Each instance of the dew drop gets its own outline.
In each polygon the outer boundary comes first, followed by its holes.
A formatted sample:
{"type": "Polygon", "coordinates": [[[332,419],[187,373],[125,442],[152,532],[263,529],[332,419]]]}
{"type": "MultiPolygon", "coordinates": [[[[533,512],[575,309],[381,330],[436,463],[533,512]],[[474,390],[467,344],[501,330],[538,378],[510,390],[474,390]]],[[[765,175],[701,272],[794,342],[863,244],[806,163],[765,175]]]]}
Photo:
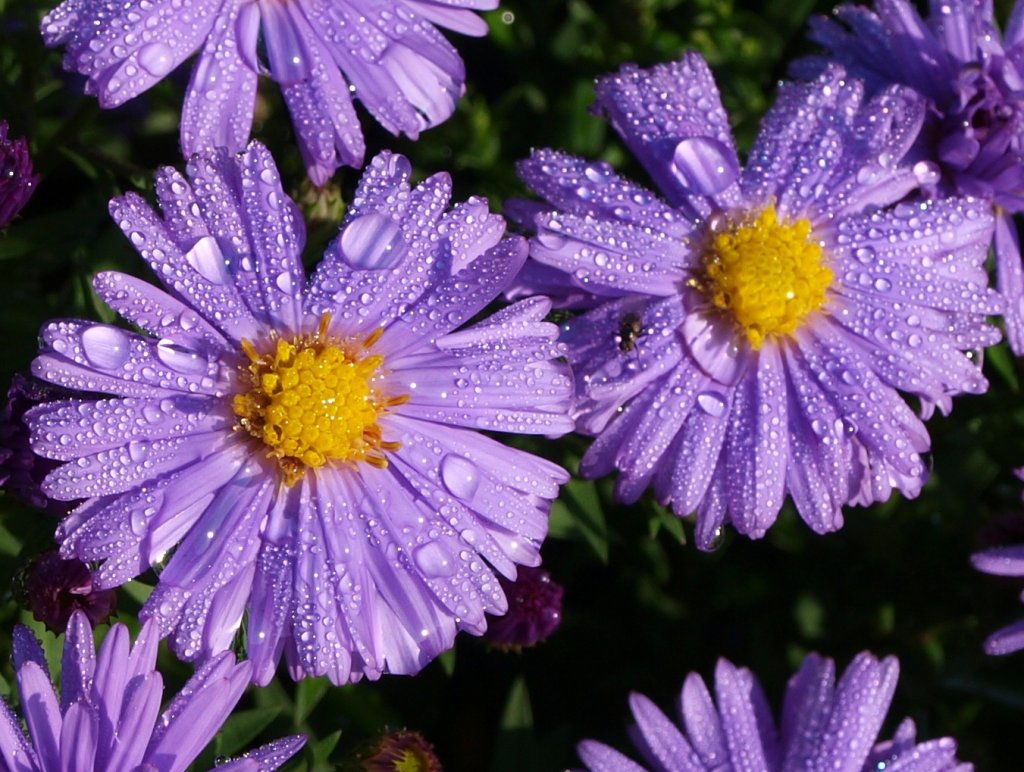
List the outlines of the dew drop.
{"type": "Polygon", "coordinates": [[[375,212],[371,212],[355,218],[344,227],[338,240],[338,250],[351,267],[359,269],[381,269],[391,267],[406,253],[406,243],[397,224],[389,216],[375,212]]]}
{"type": "Polygon", "coordinates": [[[130,350],[130,340],[126,333],[114,327],[97,325],[84,330],[81,337],[84,354],[89,361],[98,368],[105,370],[113,370],[119,368],[128,361],[130,350]]]}
{"type": "Polygon", "coordinates": [[[685,138],[678,143],[674,151],[672,166],[681,183],[695,193],[703,195],[714,195],[724,190],[734,182],[739,172],[735,154],[721,142],[711,137],[703,136],[685,138]]]}
{"type": "Polygon", "coordinates": [[[168,367],[178,372],[189,374],[205,373],[209,367],[206,358],[191,350],[176,343],[170,339],[161,339],[157,345],[157,357],[168,367]]]}
{"type": "Polygon", "coordinates": [[[214,237],[210,236],[204,236],[197,240],[193,247],[186,252],[185,257],[189,264],[204,278],[213,284],[224,284],[229,280],[223,255],[214,237]]]}
{"type": "Polygon", "coordinates": [[[169,46],[160,42],[154,42],[143,46],[139,51],[138,56],[139,65],[151,75],[158,78],[165,76],[173,69],[174,65],[173,53],[169,46]]]}
{"type": "Polygon", "coordinates": [[[449,454],[441,461],[440,468],[441,479],[445,486],[454,496],[466,500],[471,499],[478,489],[480,482],[479,469],[473,462],[459,455],[449,454]]]}
{"type": "Polygon", "coordinates": [[[697,395],[697,403],[705,413],[716,418],[721,416],[725,410],[726,402],[724,398],[721,394],[714,392],[703,392],[697,395]]]}
{"type": "Polygon", "coordinates": [[[451,556],[441,545],[435,542],[430,542],[413,550],[413,560],[427,578],[443,578],[452,576],[455,572],[456,568],[451,556]]]}

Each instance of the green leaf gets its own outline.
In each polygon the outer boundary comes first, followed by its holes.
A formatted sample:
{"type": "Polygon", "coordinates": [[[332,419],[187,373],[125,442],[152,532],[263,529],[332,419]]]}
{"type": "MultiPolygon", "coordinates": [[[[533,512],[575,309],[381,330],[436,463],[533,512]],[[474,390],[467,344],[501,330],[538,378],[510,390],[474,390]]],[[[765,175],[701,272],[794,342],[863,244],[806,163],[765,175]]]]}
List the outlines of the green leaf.
{"type": "Polygon", "coordinates": [[[313,770],[327,772],[336,768],[334,765],[329,764],[329,758],[338,744],[342,734],[342,730],[338,730],[328,735],[311,746],[313,758],[313,770]]]}
{"type": "Polygon", "coordinates": [[[516,772],[523,770],[539,768],[540,756],[539,749],[533,733],[533,716],[526,684],[520,675],[513,683],[508,695],[500,724],[491,765],[491,772],[516,772]]]}
{"type": "Polygon", "coordinates": [[[233,713],[225,723],[223,728],[217,737],[215,747],[217,756],[230,756],[247,750],[254,740],[281,712],[283,706],[278,705],[271,707],[257,708],[233,713]]]}
{"type": "Polygon", "coordinates": [[[329,691],[331,684],[325,676],[318,678],[307,678],[299,682],[296,689],[294,722],[296,726],[302,725],[316,706],[329,691]]]}
{"type": "Polygon", "coordinates": [[[549,535],[558,538],[576,538],[585,542],[591,547],[603,563],[608,563],[608,530],[600,500],[593,483],[579,480],[572,480],[563,487],[560,498],[553,504],[549,525],[549,535]]]}
{"type": "Polygon", "coordinates": [[[447,676],[451,677],[454,673],[456,662],[456,650],[453,648],[444,652],[437,657],[437,660],[447,676]]]}

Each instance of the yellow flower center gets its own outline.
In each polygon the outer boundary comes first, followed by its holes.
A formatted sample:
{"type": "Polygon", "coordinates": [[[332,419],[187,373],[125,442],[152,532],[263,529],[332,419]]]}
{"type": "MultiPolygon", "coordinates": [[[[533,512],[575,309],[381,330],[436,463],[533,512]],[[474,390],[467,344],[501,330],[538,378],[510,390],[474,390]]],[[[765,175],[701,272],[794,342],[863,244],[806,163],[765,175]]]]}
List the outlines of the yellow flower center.
{"type": "Polygon", "coordinates": [[[242,340],[242,349],[250,362],[240,372],[240,382],[248,388],[234,395],[232,408],[239,421],[237,426],[265,444],[268,457],[277,461],[287,485],[292,486],[301,479],[308,468],[317,469],[331,462],[365,462],[381,467],[388,465],[383,451],[398,450],[400,443],[383,441],[378,419],[386,409],[407,402],[408,395],[392,398],[385,398],[374,384],[380,378],[383,356],[368,351],[380,336],[380,329],[360,342],[337,342],[326,336],[331,316],[325,313],[315,334],[299,336],[290,342],[272,335],[269,352],[260,353],[250,341],[242,340]]]}
{"type": "Polygon", "coordinates": [[[806,218],[790,223],[779,223],[774,206],[767,206],[756,219],[741,222],[712,235],[704,259],[705,282],[696,282],[695,286],[702,287],[716,307],[731,313],[755,350],[760,348],[768,336],[792,334],[806,317],[824,305],[827,291],[835,277],[824,263],[822,246],[810,239],[811,224],[806,218]]]}

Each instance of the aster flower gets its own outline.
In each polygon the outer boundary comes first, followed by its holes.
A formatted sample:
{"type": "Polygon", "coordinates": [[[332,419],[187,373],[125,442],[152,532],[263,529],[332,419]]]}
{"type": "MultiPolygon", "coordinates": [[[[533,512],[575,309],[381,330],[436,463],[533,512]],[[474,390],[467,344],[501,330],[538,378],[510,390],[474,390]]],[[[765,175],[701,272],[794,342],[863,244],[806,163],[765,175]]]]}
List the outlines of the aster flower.
{"type": "Polygon", "coordinates": [[[509,608],[504,615],[492,619],[485,636],[488,641],[499,648],[516,649],[533,646],[547,639],[560,627],[563,592],[563,587],[552,580],[550,574],[542,568],[525,567],[519,571],[515,581],[499,578],[505,592],[509,608]]]}
{"type": "Polygon", "coordinates": [[[833,67],[812,84],[786,84],[765,120],[746,168],[741,169],[714,81],[701,56],[689,53],[680,61],[644,70],[631,65],[597,83],[598,104],[661,189],[667,201],[614,173],[606,163],[591,163],[549,149],[537,152],[519,168],[523,179],[549,203],[535,217],[531,256],[542,265],[563,271],[566,295],[590,294],[592,308],[564,324],[563,338],[577,379],[577,429],[597,437],[582,460],[581,474],[592,479],[619,469],[615,495],[628,504],[649,487],[680,516],[697,511],[696,541],[701,548],[713,546],[725,522],[756,539],[774,522],[787,493],[812,529],[825,533],[842,526],[842,506],[886,500],[894,489],[915,497],[926,476],[927,430],[898,392],[916,396],[925,418],[937,407],[948,412],[953,394],[983,392],[988,386],[970,352],[999,340],[984,317],[1001,309],[1000,298],[988,287],[984,264],[992,230],[991,207],[983,200],[960,198],[894,205],[920,184],[914,169],[891,164],[914,142],[924,109],[911,92],[894,88],[865,103],[861,85],[833,67]]]}
{"type": "Polygon", "coordinates": [[[13,140],[8,138],[9,127],[6,121],[0,121],[0,229],[9,224],[25,205],[34,192],[39,180],[38,175],[33,175],[31,160],[26,139],[20,138],[13,140]]]}
{"type": "Polygon", "coordinates": [[[815,770],[929,772],[951,771],[968,772],[973,766],[956,761],[956,742],[949,737],[917,744],[915,723],[908,718],[901,723],[892,740],[875,743],[898,681],[898,662],[892,656],[879,661],[868,652],[859,653],[836,684],[834,661],[811,653],[787,687],[780,724],[777,729],[768,703],[755,676],[721,658],[715,670],[715,701],[700,676],[693,672],[685,680],[678,705],[682,726],[677,726],[644,695],[631,694],[630,707],[637,725],[631,736],[647,766],[642,766],[602,743],[586,739],[577,749],[589,772],[665,772],[734,769],[787,772],[794,770],[815,770]]]}
{"type": "Polygon", "coordinates": [[[113,613],[116,606],[116,594],[114,590],[98,590],[94,587],[91,571],[85,563],[76,559],[65,560],[55,551],[48,551],[34,560],[27,570],[24,586],[29,606],[35,619],[44,623],[47,629],[59,634],[66,630],[71,614],[78,610],[84,613],[92,625],[104,623],[113,613]]]}
{"type": "Polygon", "coordinates": [[[416,138],[421,131],[447,120],[464,90],[464,62],[434,25],[479,37],[487,33],[487,24],[474,12],[496,8],[498,0],[298,0],[294,2],[228,0],[154,1],[142,6],[124,4],[116,0],[66,0],[42,20],[42,31],[47,46],[66,45],[65,67],[88,77],[86,92],[97,95],[102,107],[115,107],[152,87],[197,50],[201,50],[185,99],[181,123],[181,146],[186,157],[201,149],[223,146],[240,151],[247,141],[253,118],[258,74],[265,73],[280,85],[311,180],[321,186],[340,165],[362,166],[364,141],[352,103],[352,95],[390,132],[416,138]]]}
{"type": "Polygon", "coordinates": [[[168,291],[116,272],[101,273],[94,282],[100,298],[144,333],[74,319],[46,324],[34,373],[63,386],[113,396],[92,401],[64,400],[37,407],[27,416],[35,452],[63,463],[44,480],[44,491],[58,499],[88,498],[58,528],[64,556],[103,562],[95,574],[97,588],[115,587],[157,563],[167,562],[141,616],[158,620],[174,651],[187,660],[204,659],[230,647],[247,612],[246,645],[258,683],[268,682],[283,651],[294,677],[326,674],[335,684],[390,673],[413,673],[451,644],[458,629],[483,633],[486,613],[501,614],[507,603],[494,573],[515,577],[516,564],[537,565],[550,503],[567,476],[561,468],[484,436],[476,430],[553,434],[570,430],[571,377],[559,357],[557,326],[542,321],[550,305],[543,299],[525,300],[460,330],[502,290],[527,257],[522,237],[503,238],[504,222],[476,197],[447,210],[452,183],[442,172],[411,188],[409,163],[402,155],[380,154],[364,174],[340,232],[309,281],[302,270],[303,225],[266,148],[256,143],[236,158],[223,151],[192,158],[187,178],[167,167],[156,176],[162,219],[133,193],[111,201],[111,213],[168,291]]]}
{"type": "Polygon", "coordinates": [[[812,18],[810,38],[828,48],[828,57],[809,57],[797,63],[794,71],[807,76],[834,60],[843,64],[851,75],[865,79],[870,93],[895,83],[908,85],[927,98],[929,108],[924,129],[909,155],[911,160],[937,162],[936,175],[922,181],[922,189],[930,195],[970,195],[988,198],[996,207],[995,241],[999,290],[1007,297],[1005,316],[1008,340],[1016,353],[1024,355],[1024,280],[1018,234],[1013,215],[1024,211],[1024,101],[1021,97],[1024,72],[1024,3],[1016,3],[1004,35],[1000,35],[994,19],[992,0],[929,0],[929,15],[924,20],[908,0],[878,0],[873,11],[863,6],[839,5],[833,18],[812,18]]]}
{"type": "MultiPolygon", "coordinates": [[[[20,772],[152,770],[162,772],[185,770],[217,732],[249,682],[251,663],[235,663],[232,653],[222,653],[198,670],[158,719],[163,687],[161,675],[155,669],[159,635],[155,621],[146,623],[132,648],[126,626],[114,624],[96,653],[90,625],[84,613],[77,611],[71,617],[63,652],[60,697],[51,683],[41,644],[28,629],[18,625],[14,637],[14,660],[22,710],[31,738],[24,736],[17,716],[0,701],[0,755],[5,769],[20,772]]],[[[294,736],[271,743],[217,767],[222,772],[267,772],[278,768],[301,748],[306,738],[294,736]]]]}

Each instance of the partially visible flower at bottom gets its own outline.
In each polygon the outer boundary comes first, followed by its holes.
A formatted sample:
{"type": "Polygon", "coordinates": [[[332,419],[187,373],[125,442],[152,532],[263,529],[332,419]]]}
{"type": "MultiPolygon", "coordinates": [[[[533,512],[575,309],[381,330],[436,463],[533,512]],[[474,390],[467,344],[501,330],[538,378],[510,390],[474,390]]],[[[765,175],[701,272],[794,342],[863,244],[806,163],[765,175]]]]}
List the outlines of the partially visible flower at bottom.
{"type": "Polygon", "coordinates": [[[563,592],[563,587],[552,581],[549,572],[541,568],[525,566],[519,568],[516,579],[512,581],[498,577],[508,601],[508,610],[503,616],[492,618],[484,637],[492,644],[500,648],[515,649],[533,646],[547,639],[560,627],[563,592]]]}
{"type": "Polygon", "coordinates": [[[917,744],[915,726],[911,718],[901,722],[892,740],[875,744],[898,681],[898,661],[892,656],[879,661],[867,651],[857,655],[836,685],[834,661],[812,654],[806,657],[799,671],[789,681],[783,705],[781,726],[776,730],[766,699],[756,678],[747,670],[720,659],[715,672],[715,703],[702,679],[695,672],[686,677],[678,705],[683,726],[681,730],[646,697],[635,693],[630,696],[630,707],[637,724],[631,736],[648,766],[644,767],[602,743],[585,739],[577,749],[589,772],[667,772],[671,770],[753,769],[777,771],[802,769],[883,770],[914,772],[953,770],[967,772],[974,767],[956,760],[956,742],[949,737],[917,744]]]}
{"type": "Polygon", "coordinates": [[[431,745],[416,731],[400,730],[386,734],[380,738],[368,756],[361,761],[359,767],[362,772],[442,772],[443,768],[431,745]]]}
{"type": "Polygon", "coordinates": [[[38,174],[34,176],[27,142],[23,137],[15,140],[8,139],[8,125],[6,121],[0,121],[0,228],[5,227],[26,204],[34,192],[39,179],[38,174]]]}
{"type": "MultiPolygon", "coordinates": [[[[52,687],[41,643],[26,627],[15,627],[13,654],[22,709],[31,739],[22,732],[19,719],[5,702],[0,702],[0,759],[4,769],[32,772],[111,770],[140,770],[166,772],[185,770],[213,737],[239,699],[251,676],[251,662],[236,663],[233,654],[226,652],[202,665],[158,719],[164,682],[155,667],[159,637],[156,622],[147,622],[130,651],[128,627],[114,624],[96,654],[91,627],[84,613],[76,611],[71,617],[63,650],[60,698],[52,687]]],[[[306,739],[299,734],[273,742],[216,767],[221,772],[267,772],[278,768],[301,748],[306,739]]]]}
{"type": "Polygon", "coordinates": [[[112,615],[116,607],[116,592],[111,589],[103,590],[95,588],[90,567],[80,559],[65,560],[54,550],[45,553],[34,560],[26,571],[25,590],[29,607],[35,618],[57,635],[65,631],[72,613],[77,610],[84,613],[92,625],[102,624],[112,615]]]}

